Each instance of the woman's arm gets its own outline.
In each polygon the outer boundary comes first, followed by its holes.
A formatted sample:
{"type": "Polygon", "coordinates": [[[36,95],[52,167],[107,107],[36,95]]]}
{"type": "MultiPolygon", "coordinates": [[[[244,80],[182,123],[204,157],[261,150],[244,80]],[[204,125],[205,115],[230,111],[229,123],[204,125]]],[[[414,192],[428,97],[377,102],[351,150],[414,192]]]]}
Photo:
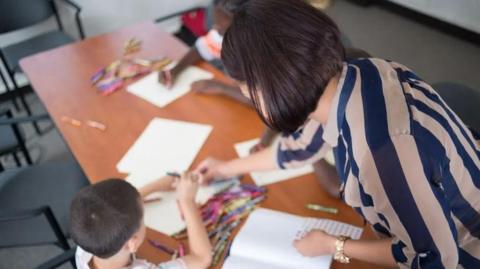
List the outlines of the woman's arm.
{"type": "MultiPolygon", "coordinates": [[[[348,257],[379,265],[391,267],[396,267],[396,263],[391,250],[392,241],[391,237],[386,239],[370,240],[353,240],[349,239],[345,241],[344,248],[344,254],[348,257]]],[[[336,250],[335,245],[337,238],[320,230],[314,230],[307,234],[301,239],[294,241],[295,248],[304,256],[313,257],[325,255],[334,255],[336,250]]]]}
{"type": "Polygon", "coordinates": [[[204,178],[207,182],[212,179],[217,177],[220,178],[225,178],[255,171],[264,171],[273,170],[278,168],[273,155],[275,150],[273,145],[263,150],[250,155],[248,157],[235,159],[229,161],[225,161],[212,158],[208,158],[198,165],[195,171],[203,174],[204,178]]]}

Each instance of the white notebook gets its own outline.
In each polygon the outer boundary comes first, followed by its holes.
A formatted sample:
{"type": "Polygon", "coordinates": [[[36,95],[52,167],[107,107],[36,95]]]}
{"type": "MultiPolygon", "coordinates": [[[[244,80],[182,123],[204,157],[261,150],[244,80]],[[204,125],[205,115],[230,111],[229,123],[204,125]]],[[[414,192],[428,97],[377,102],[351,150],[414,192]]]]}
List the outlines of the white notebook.
{"type": "Polygon", "coordinates": [[[201,124],[158,118],[154,118],[134,143],[117,165],[118,172],[129,174],[126,179],[136,187],[140,187],[164,175],[168,172],[182,172],[188,169],[211,132],[213,126],[201,124]]]}
{"type": "Polygon", "coordinates": [[[307,218],[267,209],[259,208],[252,212],[234,240],[231,247],[229,256],[226,260],[222,268],[227,269],[289,269],[293,268],[312,269],[326,269],[331,267],[332,256],[310,257],[304,257],[296,251],[293,245],[293,241],[297,238],[298,234],[315,228],[322,229],[334,235],[342,235],[349,236],[354,239],[359,239],[363,229],[345,223],[324,219],[307,218]]]}
{"type": "Polygon", "coordinates": [[[213,78],[213,74],[195,66],[190,66],[181,73],[179,74],[171,88],[166,87],[158,81],[159,72],[153,72],[132,84],[127,87],[127,91],[159,107],[163,107],[165,106],[189,92],[191,88],[191,84],[196,81],[200,80],[213,78]]]}

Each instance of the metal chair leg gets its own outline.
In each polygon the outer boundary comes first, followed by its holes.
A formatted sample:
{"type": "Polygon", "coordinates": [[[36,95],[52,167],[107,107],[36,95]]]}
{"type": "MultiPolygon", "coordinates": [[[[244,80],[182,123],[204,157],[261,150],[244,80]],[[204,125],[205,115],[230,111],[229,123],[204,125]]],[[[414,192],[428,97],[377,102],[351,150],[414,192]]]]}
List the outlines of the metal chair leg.
{"type": "Polygon", "coordinates": [[[25,145],[26,144],[24,144],[20,146],[20,148],[23,154],[28,165],[32,165],[33,163],[31,156],[28,150],[25,145]]]}
{"type": "Polygon", "coordinates": [[[13,152],[12,155],[14,159],[17,166],[17,167],[21,167],[21,163],[19,158],[18,157],[17,153],[15,152],[13,152]]]}
{"type": "MultiPolygon", "coordinates": [[[[15,80],[14,75],[14,73],[11,73],[9,72],[10,77],[13,83],[15,90],[18,94],[20,98],[20,100],[27,113],[28,117],[32,115],[32,112],[26,100],[24,95],[18,86],[18,85],[15,80]]],[[[36,121],[33,121],[32,123],[36,133],[39,135],[42,134],[42,133],[38,124],[36,121]]]]}
{"type": "Polygon", "coordinates": [[[19,104],[18,104],[14,94],[8,85],[7,81],[0,69],[0,77],[2,81],[5,86],[5,88],[8,94],[9,95],[11,96],[11,100],[17,112],[18,111],[20,110],[20,108],[19,104]]]}

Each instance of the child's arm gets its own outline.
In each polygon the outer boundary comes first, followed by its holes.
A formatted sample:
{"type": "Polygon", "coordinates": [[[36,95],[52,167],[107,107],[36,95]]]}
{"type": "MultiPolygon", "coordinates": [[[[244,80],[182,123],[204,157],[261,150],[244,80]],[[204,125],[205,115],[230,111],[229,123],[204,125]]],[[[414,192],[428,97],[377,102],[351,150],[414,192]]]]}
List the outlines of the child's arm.
{"type": "Polygon", "coordinates": [[[212,258],[212,247],[205,227],[199,211],[195,202],[195,198],[198,188],[199,182],[199,176],[190,173],[182,175],[177,187],[177,197],[185,220],[187,225],[187,230],[189,241],[190,253],[183,258],[184,261],[188,269],[204,269],[210,266],[212,258]]]}
{"type": "Polygon", "coordinates": [[[175,178],[171,176],[165,176],[140,188],[138,191],[139,191],[141,197],[144,198],[150,194],[155,192],[162,191],[170,191],[174,190],[174,186],[175,178]]]}
{"type": "Polygon", "coordinates": [[[233,85],[217,80],[209,79],[207,80],[203,80],[197,81],[192,84],[192,90],[195,92],[209,94],[217,94],[226,96],[244,104],[249,106],[253,106],[250,100],[242,94],[240,89],[237,85],[233,85]]]}
{"type": "Polygon", "coordinates": [[[202,59],[202,58],[199,53],[195,47],[194,47],[190,49],[190,50],[178,63],[175,67],[170,70],[164,70],[159,72],[159,82],[167,86],[167,87],[171,87],[175,81],[176,77],[186,68],[196,63],[202,59]]]}

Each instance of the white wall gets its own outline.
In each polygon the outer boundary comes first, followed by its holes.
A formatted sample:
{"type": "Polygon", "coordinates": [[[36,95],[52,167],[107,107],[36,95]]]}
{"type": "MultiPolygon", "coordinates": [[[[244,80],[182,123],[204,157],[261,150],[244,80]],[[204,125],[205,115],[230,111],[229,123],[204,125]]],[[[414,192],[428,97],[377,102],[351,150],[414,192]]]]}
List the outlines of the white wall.
{"type": "Polygon", "coordinates": [[[453,24],[470,30],[480,34],[480,0],[390,0],[390,1],[410,8],[433,17],[453,24]]]}
{"type": "MultiPolygon", "coordinates": [[[[86,36],[92,36],[112,31],[137,22],[151,20],[179,11],[201,5],[207,5],[212,0],[73,0],[82,6],[81,17],[86,36]]],[[[33,35],[56,28],[56,23],[54,19],[50,19],[44,23],[23,30],[1,35],[0,36],[0,47],[23,40],[33,35]]],[[[74,23],[73,10],[69,8],[59,0],[56,0],[58,4],[62,20],[65,26],[66,31],[74,37],[78,37],[78,32],[74,23]]],[[[174,19],[161,24],[160,27],[172,32],[176,30],[180,25],[178,19],[174,19]]],[[[19,76],[18,79],[21,85],[26,83],[25,77],[19,76]]],[[[3,87],[3,83],[0,82],[0,93],[4,91],[3,87]]],[[[4,68],[0,63],[0,69],[6,74],[3,69],[4,68]]]]}

